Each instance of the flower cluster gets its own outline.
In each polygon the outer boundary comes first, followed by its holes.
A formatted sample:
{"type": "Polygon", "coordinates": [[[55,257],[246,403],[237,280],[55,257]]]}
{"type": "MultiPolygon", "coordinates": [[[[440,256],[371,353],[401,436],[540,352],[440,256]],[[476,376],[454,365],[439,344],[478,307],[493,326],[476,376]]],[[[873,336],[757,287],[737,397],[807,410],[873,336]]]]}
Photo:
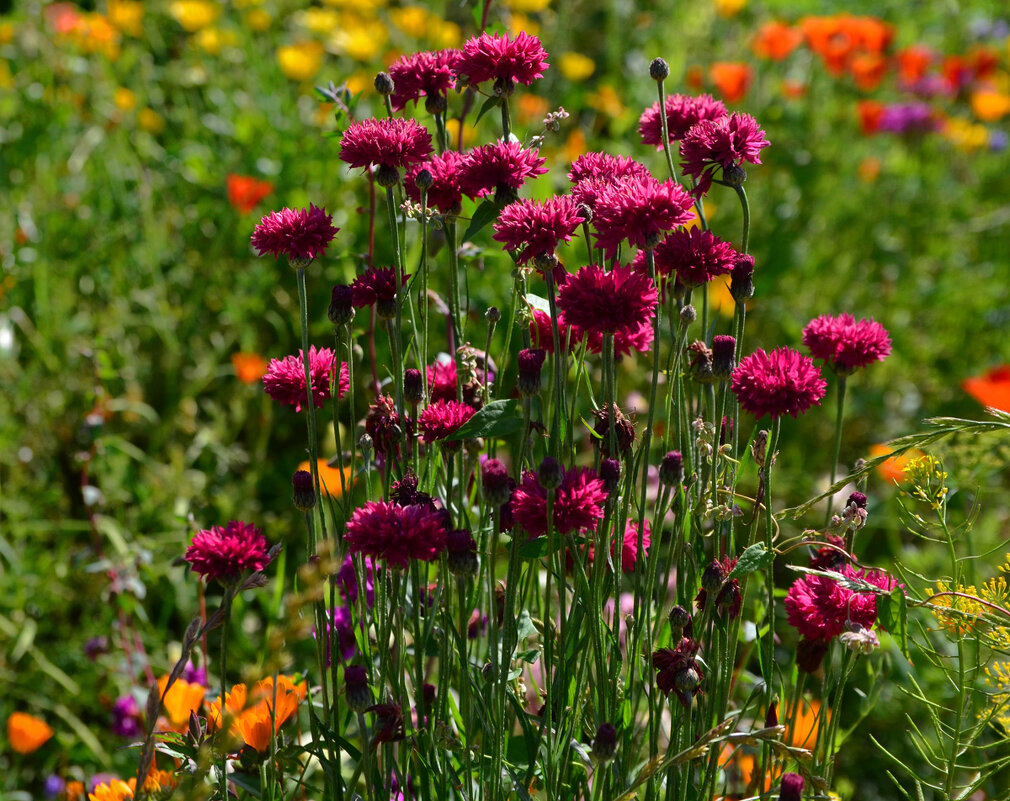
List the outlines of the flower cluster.
{"type": "Polygon", "coordinates": [[[847,375],[876,361],[881,361],[891,352],[891,339],[883,326],[871,319],[856,321],[851,314],[843,314],[837,317],[822,315],[809,322],[803,332],[803,341],[815,359],[821,360],[840,375],[847,375]]]}

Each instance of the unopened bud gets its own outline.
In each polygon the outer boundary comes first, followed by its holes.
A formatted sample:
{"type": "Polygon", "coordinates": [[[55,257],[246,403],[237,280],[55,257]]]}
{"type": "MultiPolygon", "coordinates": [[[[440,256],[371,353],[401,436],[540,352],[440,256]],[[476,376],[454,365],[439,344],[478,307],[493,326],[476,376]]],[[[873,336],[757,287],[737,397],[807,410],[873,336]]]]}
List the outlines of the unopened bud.
{"type": "Polygon", "coordinates": [[[414,183],[417,188],[427,190],[433,185],[433,177],[428,169],[423,168],[418,171],[414,177],[414,183]]]}
{"type": "Polygon", "coordinates": [[[404,383],[403,385],[404,397],[408,403],[415,404],[419,403],[423,397],[423,378],[420,370],[413,368],[409,368],[404,371],[404,383]]]}
{"type": "Polygon", "coordinates": [[[660,482],[669,487],[675,487],[680,485],[684,475],[682,454],[678,451],[674,450],[667,453],[663,458],[660,464],[659,471],[660,482]]]}
{"type": "Polygon", "coordinates": [[[659,81],[663,81],[669,76],[670,70],[668,63],[662,57],[657,57],[650,63],[649,70],[650,77],[654,80],[659,81]]]}
{"type": "Polygon", "coordinates": [[[300,511],[306,512],[311,510],[315,506],[316,500],[313,477],[308,471],[298,470],[292,475],[293,495],[293,504],[300,511]]]}
{"type": "Polygon", "coordinates": [[[501,319],[501,313],[498,307],[491,305],[485,313],[485,317],[489,324],[496,325],[501,319]]]}
{"type": "Polygon", "coordinates": [[[330,322],[335,326],[341,326],[349,324],[355,316],[355,310],[353,306],[353,289],[347,285],[339,284],[333,286],[331,293],[331,301],[327,313],[330,322]]]}
{"type": "Polygon", "coordinates": [[[724,380],[730,378],[734,369],[734,360],[736,341],[733,336],[713,336],[712,347],[712,373],[717,379],[724,380]]]}
{"type": "Polygon", "coordinates": [[[562,483],[564,472],[560,463],[552,457],[548,456],[541,461],[538,471],[538,479],[540,484],[544,489],[551,490],[557,489],[562,483]]]}
{"type": "Polygon", "coordinates": [[[349,708],[356,712],[362,712],[372,705],[373,697],[367,681],[367,671],[365,667],[358,665],[353,665],[346,668],[344,674],[346,690],[346,701],[349,708]]]}
{"type": "Polygon", "coordinates": [[[393,80],[389,73],[385,72],[380,72],[375,76],[374,83],[374,87],[379,94],[386,96],[391,95],[395,89],[393,80]]]}
{"type": "Polygon", "coordinates": [[[592,744],[592,756],[601,762],[608,762],[613,759],[616,754],[617,746],[617,733],[615,727],[609,723],[603,723],[598,729],[592,744]]]}
{"type": "Polygon", "coordinates": [[[680,319],[682,327],[686,328],[687,327],[694,323],[697,318],[697,312],[694,306],[690,304],[686,304],[680,311],[680,319]]]}

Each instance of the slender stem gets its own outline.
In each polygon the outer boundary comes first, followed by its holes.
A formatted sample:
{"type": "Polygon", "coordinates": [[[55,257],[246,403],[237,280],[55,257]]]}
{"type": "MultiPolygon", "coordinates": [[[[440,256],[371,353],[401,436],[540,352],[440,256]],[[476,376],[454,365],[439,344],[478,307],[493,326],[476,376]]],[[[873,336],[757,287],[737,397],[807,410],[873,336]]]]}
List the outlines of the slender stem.
{"type": "Polygon", "coordinates": [[[659,114],[661,122],[662,142],[668,168],[672,179],[677,182],[677,177],[672,154],[669,138],[668,121],[666,113],[666,98],[665,85],[663,80],[658,80],[657,83],[659,98],[659,114]]]}
{"type": "Polygon", "coordinates": [[[507,143],[510,139],[511,131],[511,124],[508,99],[507,95],[503,95],[501,99],[501,119],[503,134],[503,141],[507,143]]]}
{"type": "MultiPolygon", "coordinates": [[[[839,376],[839,380],[837,392],[837,400],[833,454],[830,470],[830,479],[829,488],[835,484],[837,472],[837,467],[840,455],[846,387],[847,381],[846,376],[839,376]]],[[[828,495],[825,519],[825,529],[830,523],[833,509],[834,493],[828,495]]]]}
{"type": "MultiPolygon", "coordinates": [[[[302,346],[307,398],[306,415],[309,451],[309,459],[316,497],[321,500],[322,495],[317,460],[317,442],[314,395],[309,353],[308,320],[309,320],[305,276],[305,268],[301,267],[296,270],[299,297],[301,324],[302,346]]],[[[325,515],[321,503],[319,504],[322,538],[326,537],[325,515]]],[[[314,537],[310,533],[309,554],[315,553],[314,537]]]]}
{"type": "MultiPolygon", "coordinates": [[[[764,690],[765,709],[769,707],[776,695],[774,688],[774,647],[775,625],[774,560],[770,560],[765,571],[765,580],[767,587],[767,615],[768,630],[763,642],[764,652],[763,668],[765,685],[764,690]]],[[[772,464],[780,432],[780,419],[775,417],[768,440],[763,469],[764,501],[765,546],[768,553],[773,553],[773,524],[771,482],[772,464]]],[[[769,768],[770,748],[764,747],[760,775],[765,776],[769,768]]]]}
{"type": "Polygon", "coordinates": [[[567,354],[562,351],[561,347],[556,300],[556,290],[552,271],[548,269],[544,273],[545,280],[547,285],[554,350],[552,362],[554,369],[554,416],[551,430],[553,434],[549,446],[551,455],[557,458],[561,442],[561,438],[557,435],[561,425],[564,412],[564,379],[567,354]]]}
{"type": "MultiPolygon", "coordinates": [[[[428,330],[429,326],[428,301],[428,263],[427,259],[428,237],[427,190],[422,188],[420,192],[421,214],[421,254],[420,258],[421,286],[418,308],[422,318],[422,339],[419,368],[422,374],[422,399],[426,402],[428,398],[428,384],[426,376],[428,353],[428,330]]],[[[440,119],[438,114],[435,119],[440,119]]]]}
{"type": "MultiPolygon", "coordinates": [[[[449,261],[449,271],[450,317],[454,337],[453,358],[457,357],[456,351],[463,342],[459,287],[458,261],[456,219],[448,216],[445,220],[445,229],[449,261]]],[[[456,365],[458,371],[458,361],[456,365]]]]}
{"type": "MultiPolygon", "coordinates": [[[[657,307],[653,323],[654,327],[653,348],[653,365],[647,423],[643,436],[639,460],[641,472],[641,482],[638,525],[641,532],[645,522],[648,478],[649,455],[654,424],[657,399],[658,382],[660,370],[661,316],[657,307]]],[[[652,248],[647,248],[645,252],[647,265],[650,278],[655,284],[656,275],[654,254],[652,248]]],[[[665,113],[660,116],[665,120],[665,113]]]]}
{"type": "MultiPolygon", "coordinates": [[[[225,589],[222,605],[224,610],[222,623],[219,666],[220,678],[220,706],[218,719],[223,726],[226,713],[226,678],[227,646],[232,596],[232,590],[230,587],[225,589]]],[[[228,800],[227,755],[227,749],[223,750],[221,766],[221,791],[223,799],[228,800]]]]}
{"type": "Polygon", "coordinates": [[[737,193],[741,203],[743,215],[743,226],[741,244],[741,252],[747,255],[749,246],[750,226],[750,207],[744,187],[742,185],[734,187],[737,193]]]}
{"type": "Polygon", "coordinates": [[[403,267],[393,187],[389,186],[386,190],[387,207],[394,254],[394,269],[396,293],[395,308],[395,317],[391,323],[390,346],[392,353],[396,409],[401,422],[405,419],[403,392],[403,365],[401,349],[402,343],[402,309],[404,300],[402,283],[403,267]]]}

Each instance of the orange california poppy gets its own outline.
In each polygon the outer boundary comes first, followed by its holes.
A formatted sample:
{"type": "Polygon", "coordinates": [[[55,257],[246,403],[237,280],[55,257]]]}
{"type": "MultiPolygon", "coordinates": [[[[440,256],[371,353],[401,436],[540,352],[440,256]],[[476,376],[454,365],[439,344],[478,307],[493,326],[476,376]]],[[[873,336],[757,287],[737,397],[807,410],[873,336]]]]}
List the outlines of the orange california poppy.
{"type": "Polygon", "coordinates": [[[877,88],[888,71],[888,61],[881,53],[872,52],[870,53],[861,53],[853,57],[850,64],[850,71],[858,88],[864,91],[871,91],[877,88]]]}
{"type": "Polygon", "coordinates": [[[914,84],[922,79],[933,60],[933,53],[927,46],[919,44],[915,44],[903,49],[896,54],[896,59],[899,77],[903,84],[914,84]]]}
{"type": "MultiPolygon", "coordinates": [[[[910,462],[922,456],[922,452],[913,448],[884,461],[876,469],[879,475],[888,483],[902,483],[905,479],[905,469],[910,462]]],[[[892,449],[884,444],[876,444],[871,446],[869,452],[872,459],[892,453],[892,449]]]]}
{"type": "Polygon", "coordinates": [[[1010,112],[1010,95],[990,89],[979,89],[971,93],[970,102],[973,113],[978,119],[984,122],[996,122],[1010,112]]]}
{"type": "Polygon", "coordinates": [[[15,711],[9,717],[7,721],[7,735],[12,749],[19,754],[28,754],[34,752],[52,737],[54,733],[52,728],[45,721],[23,712],[15,711]]]}
{"type": "Polygon", "coordinates": [[[753,72],[750,66],[744,63],[736,62],[717,62],[710,67],[710,78],[723,98],[730,103],[738,102],[745,97],[750,86],[753,76],[753,72]]]}
{"type": "MultiPolygon", "coordinates": [[[[342,498],[342,488],[352,483],[351,479],[354,470],[349,466],[345,466],[343,470],[343,482],[341,478],[341,470],[337,467],[332,467],[326,459],[317,459],[317,465],[322,493],[334,498],[342,498]]],[[[310,464],[307,460],[298,465],[297,470],[310,472],[310,464]]]]}
{"type": "Polygon", "coordinates": [[[253,697],[261,699],[258,703],[242,712],[233,725],[233,729],[246,744],[261,753],[266,752],[270,745],[271,736],[278,731],[281,725],[294,715],[300,702],[306,695],[306,683],[295,685],[289,677],[281,675],[277,677],[276,706],[274,712],[274,683],[271,677],[257,683],[253,691],[253,697]],[[272,717],[274,726],[270,726],[272,717]]]}
{"type": "Polygon", "coordinates": [[[267,361],[257,353],[251,352],[238,352],[231,355],[231,361],[237,377],[244,384],[256,384],[265,374],[268,367],[267,361]]]}
{"type": "Polygon", "coordinates": [[[85,788],[83,782],[75,780],[73,781],[67,781],[63,793],[65,801],[79,801],[85,797],[85,788]]]}
{"type": "Polygon", "coordinates": [[[797,48],[802,41],[802,35],[800,31],[783,22],[777,21],[771,21],[763,25],[758,31],[752,43],[752,50],[758,57],[778,61],[784,60],[797,48]]]}
{"type": "Polygon", "coordinates": [[[849,17],[846,22],[846,27],[855,43],[857,48],[864,51],[874,53],[881,53],[888,49],[894,37],[894,30],[891,25],[875,17],[865,16],[861,17],[849,17]]]}
{"type": "Polygon", "coordinates": [[[687,68],[685,74],[685,83],[687,87],[694,91],[698,91],[702,89],[704,85],[704,74],[702,68],[697,65],[692,65],[687,68]]]}
{"type": "Polygon", "coordinates": [[[538,122],[545,117],[550,110],[550,105],[548,100],[535,94],[527,93],[523,93],[520,97],[517,104],[517,118],[521,123],[526,124],[533,122],[538,122]]]}
{"type": "Polygon", "coordinates": [[[169,677],[165,675],[158,680],[158,688],[163,697],[164,712],[167,716],[164,728],[178,732],[185,731],[189,724],[190,714],[199,710],[207,689],[201,685],[179,678],[172,684],[167,693],[165,691],[169,677]]]}
{"type": "Polygon", "coordinates": [[[254,177],[230,174],[227,177],[227,191],[229,202],[240,214],[249,214],[261,200],[272,192],[274,188],[272,183],[260,180],[254,177]]]}
{"type": "MultiPolygon", "coordinates": [[[[247,699],[247,688],[245,684],[237,684],[232,687],[230,692],[225,694],[225,716],[233,718],[239,714],[245,707],[247,699]]],[[[221,701],[217,700],[206,703],[207,713],[207,724],[209,730],[216,730],[220,724],[221,710],[221,701]]]]}
{"type": "Polygon", "coordinates": [[[1010,412],[1010,365],[1003,365],[991,369],[981,376],[965,379],[962,383],[962,388],[969,394],[985,406],[992,407],[1005,412],[1010,412]]]}
{"type": "Polygon", "coordinates": [[[857,103],[857,108],[861,129],[864,134],[869,135],[876,133],[878,131],[880,122],[885,108],[883,104],[877,101],[867,100],[862,100],[857,103]]]}

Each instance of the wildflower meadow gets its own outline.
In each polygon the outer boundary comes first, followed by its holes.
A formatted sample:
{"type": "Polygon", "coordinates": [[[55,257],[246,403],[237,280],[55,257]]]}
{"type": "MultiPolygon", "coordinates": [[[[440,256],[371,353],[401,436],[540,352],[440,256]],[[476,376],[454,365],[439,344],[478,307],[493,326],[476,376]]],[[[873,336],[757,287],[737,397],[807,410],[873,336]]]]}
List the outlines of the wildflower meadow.
{"type": "Polygon", "coordinates": [[[0,799],[351,801],[757,801],[1010,801],[1010,183],[1010,14],[1002,4],[705,0],[692,4],[606,0],[486,0],[422,4],[392,0],[102,0],[78,3],[12,0],[0,11],[0,799]]]}

